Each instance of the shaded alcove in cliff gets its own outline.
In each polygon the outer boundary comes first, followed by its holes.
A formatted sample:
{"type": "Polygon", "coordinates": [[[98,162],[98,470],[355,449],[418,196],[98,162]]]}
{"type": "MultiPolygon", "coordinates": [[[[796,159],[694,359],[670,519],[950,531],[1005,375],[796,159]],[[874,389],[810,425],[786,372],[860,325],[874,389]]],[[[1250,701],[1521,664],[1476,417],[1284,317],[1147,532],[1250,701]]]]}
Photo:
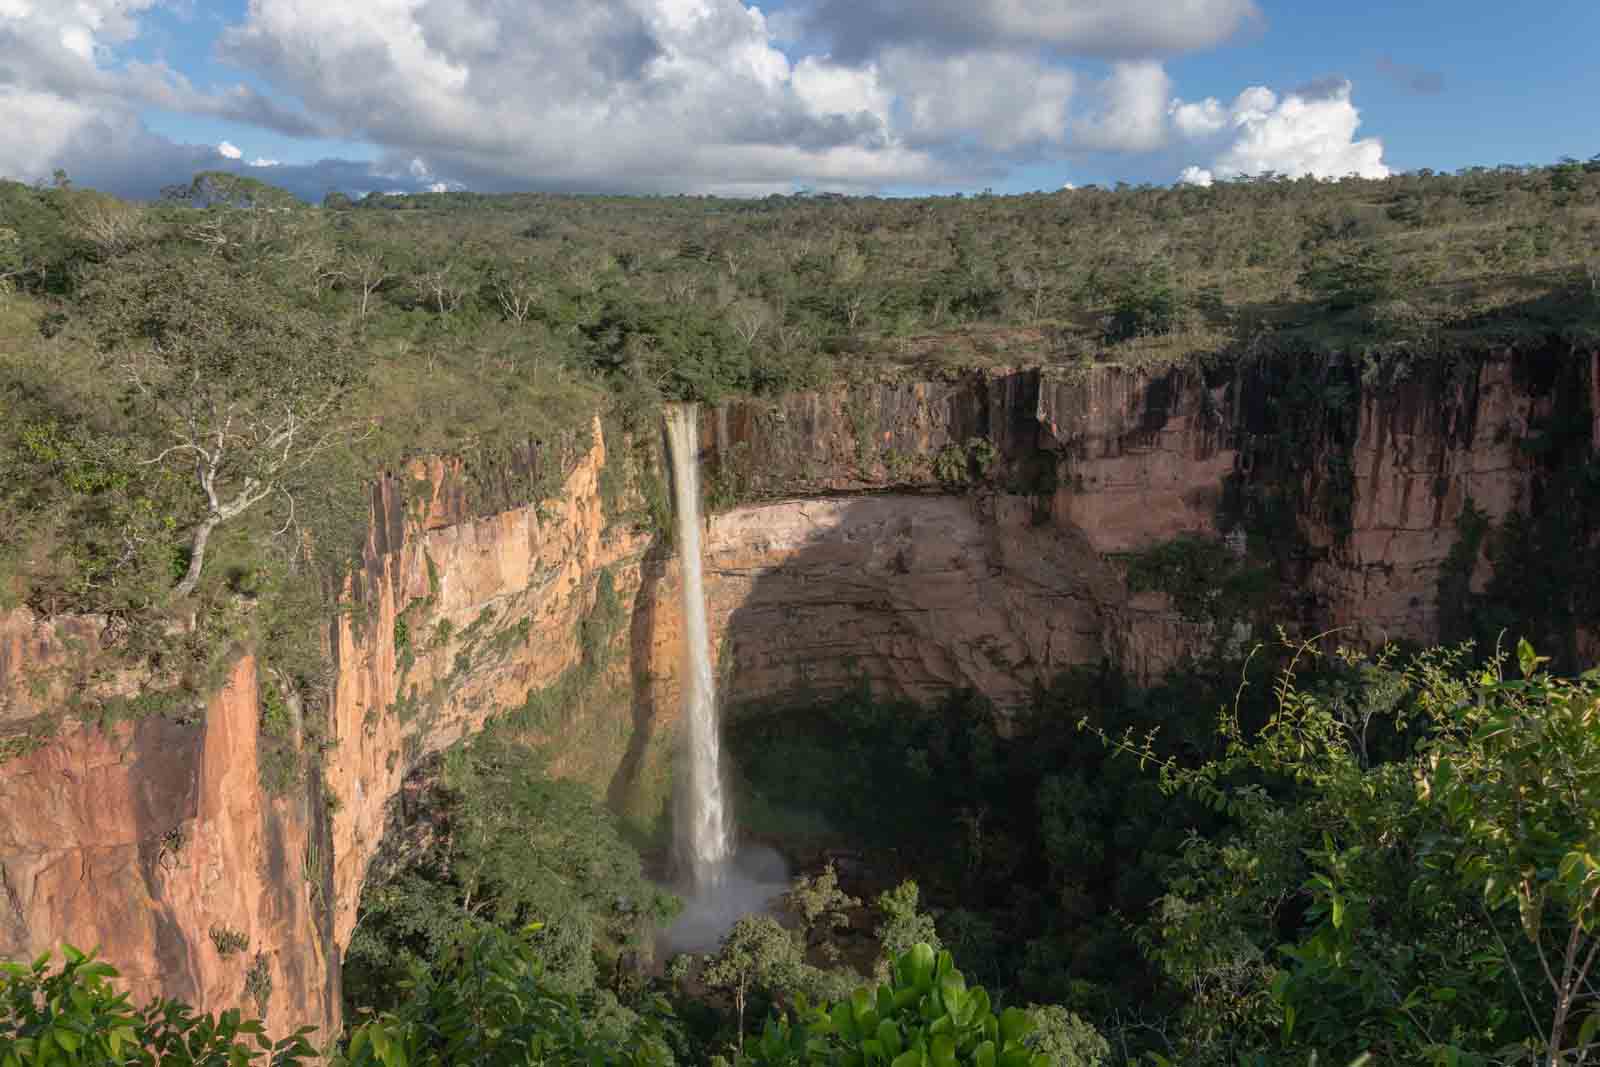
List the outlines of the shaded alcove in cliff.
{"type": "Polygon", "coordinates": [[[627,672],[630,685],[632,731],[625,751],[607,786],[605,797],[609,809],[618,814],[630,809],[632,797],[640,787],[646,756],[658,733],[663,709],[653,678],[652,651],[656,636],[658,615],[664,608],[660,589],[671,556],[668,546],[659,539],[651,544],[640,564],[640,585],[629,620],[626,638],[628,651],[627,672]]]}

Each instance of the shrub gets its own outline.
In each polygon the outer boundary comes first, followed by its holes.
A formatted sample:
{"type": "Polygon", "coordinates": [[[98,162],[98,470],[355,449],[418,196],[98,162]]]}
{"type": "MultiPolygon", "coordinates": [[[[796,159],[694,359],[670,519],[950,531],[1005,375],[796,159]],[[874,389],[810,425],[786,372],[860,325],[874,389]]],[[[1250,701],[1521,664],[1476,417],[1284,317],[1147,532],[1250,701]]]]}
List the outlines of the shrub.
{"type": "Polygon", "coordinates": [[[1315,260],[1299,277],[1299,284],[1317,298],[1332,312],[1371,305],[1393,297],[1395,288],[1395,273],[1389,253],[1381,245],[1366,243],[1360,245],[1342,247],[1315,260]]]}
{"type": "Polygon", "coordinates": [[[398,1007],[355,1029],[346,1054],[349,1067],[452,1067],[458,1063],[495,1067],[538,1063],[553,1066],[603,1064],[649,1067],[669,1064],[673,1061],[655,1013],[640,1018],[622,1009],[611,1012],[612,1025],[596,1025],[600,1006],[595,997],[580,997],[556,991],[545,979],[543,966],[527,940],[497,929],[481,927],[470,931],[447,958],[426,969],[418,968],[404,985],[405,994],[398,1007]]]}
{"type": "Polygon", "coordinates": [[[1111,291],[1112,305],[1104,339],[1112,342],[1173,332],[1181,323],[1185,308],[1185,301],[1177,286],[1170,265],[1162,260],[1131,270],[1116,281],[1111,291]]]}
{"type": "Polygon", "coordinates": [[[253,1000],[260,1016],[264,1017],[267,1013],[273,988],[273,980],[268,959],[264,953],[258,952],[245,976],[244,995],[253,1000]]]}
{"type": "Polygon", "coordinates": [[[956,1067],[1052,1067],[1049,1057],[1026,1046],[1034,1025],[1027,1012],[1011,1006],[997,1016],[983,987],[968,987],[949,952],[936,953],[928,944],[917,944],[894,960],[889,979],[874,990],[863,988],[832,1005],[800,1006],[794,1024],[782,1019],[770,1023],[741,1064],[757,1067],[784,1065],[891,1064],[913,1067],[928,1065],[956,1067]]]}
{"type": "Polygon", "coordinates": [[[67,944],[61,949],[66,962],[57,970],[50,970],[50,952],[28,964],[0,962],[0,1058],[11,1067],[43,1067],[48,1064],[78,1067],[154,1067],[158,1064],[200,1067],[244,1067],[255,1064],[295,1067],[316,1057],[306,1039],[310,1026],[274,1043],[267,1038],[259,1021],[244,1022],[236,1009],[217,1015],[196,1013],[181,1002],[158,998],[142,1008],[131,1007],[128,994],[115,991],[111,982],[118,971],[67,944]]]}
{"type": "Polygon", "coordinates": [[[220,956],[226,958],[248,948],[250,941],[248,935],[222,924],[217,924],[212,926],[209,933],[213,944],[220,956]]]}

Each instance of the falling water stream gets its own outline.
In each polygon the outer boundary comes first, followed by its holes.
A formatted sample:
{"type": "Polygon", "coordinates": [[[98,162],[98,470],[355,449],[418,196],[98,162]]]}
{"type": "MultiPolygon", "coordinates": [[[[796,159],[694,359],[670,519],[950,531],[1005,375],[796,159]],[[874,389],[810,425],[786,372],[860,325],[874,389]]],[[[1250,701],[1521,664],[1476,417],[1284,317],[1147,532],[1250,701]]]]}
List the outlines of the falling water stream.
{"type": "Polygon", "coordinates": [[[666,425],[672,468],[686,640],[682,707],[687,728],[685,764],[674,822],[674,850],[684,910],[662,940],[668,951],[711,952],[740,916],[765,910],[788,886],[785,861],[771,848],[749,847],[737,851],[721,753],[715,673],[713,668],[704,591],[699,482],[699,415],[697,405],[683,404],[667,408],[666,425]]]}
{"type": "Polygon", "coordinates": [[[668,407],[666,420],[673,473],[677,534],[682,573],[683,608],[686,634],[683,699],[688,732],[688,771],[676,841],[679,863],[690,872],[696,890],[713,889],[722,882],[732,855],[732,836],[722,774],[715,677],[712,663],[704,594],[698,461],[699,441],[698,405],[684,404],[668,407]]]}

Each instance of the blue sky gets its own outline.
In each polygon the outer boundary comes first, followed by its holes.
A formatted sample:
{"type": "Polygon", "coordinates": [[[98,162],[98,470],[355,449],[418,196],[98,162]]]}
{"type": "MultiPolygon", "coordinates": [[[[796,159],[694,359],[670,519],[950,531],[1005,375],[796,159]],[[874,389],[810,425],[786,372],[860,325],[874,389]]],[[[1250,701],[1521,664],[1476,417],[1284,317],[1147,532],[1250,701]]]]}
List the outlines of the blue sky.
{"type": "Polygon", "coordinates": [[[756,7],[734,0],[82,0],[0,0],[0,109],[22,133],[0,141],[0,174],[34,181],[59,166],[84,182],[139,196],[209,165],[244,170],[313,198],[328,190],[448,188],[763,193],[809,188],[882,193],[1054,189],[1068,183],[1206,181],[1269,170],[1322,177],[1554,160],[1600,153],[1600,3],[1554,0],[1522,8],[1476,0],[1317,4],[1251,0],[796,0],[756,7]]]}
{"type": "Polygon", "coordinates": [[[1552,162],[1565,153],[1587,158],[1600,150],[1600,5],[1592,0],[1545,0],[1524,5],[1482,0],[1404,0],[1388,3],[1363,0],[1350,3],[1263,3],[1268,28],[1258,41],[1247,36],[1214,52],[1184,57],[1170,65],[1177,81],[1195,95],[1222,95],[1241,83],[1286,87],[1327,75],[1341,75],[1353,80],[1364,131],[1384,139],[1388,164],[1397,170],[1453,170],[1464,166],[1552,162]],[[1442,90],[1434,95],[1417,93],[1381,71],[1383,59],[1442,78],[1442,90]]]}

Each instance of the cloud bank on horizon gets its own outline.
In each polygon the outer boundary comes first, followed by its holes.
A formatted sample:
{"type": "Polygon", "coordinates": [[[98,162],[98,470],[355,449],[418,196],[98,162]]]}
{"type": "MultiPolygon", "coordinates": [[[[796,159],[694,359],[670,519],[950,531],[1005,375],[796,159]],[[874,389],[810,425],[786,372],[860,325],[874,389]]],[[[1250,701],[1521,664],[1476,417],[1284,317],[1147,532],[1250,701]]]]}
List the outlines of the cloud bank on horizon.
{"type": "Polygon", "coordinates": [[[38,181],[61,167],[82,184],[143,196],[204,168],[271,169],[270,180],[314,199],[328,191],[449,189],[683,192],[759,195],[807,187],[855,192],[988,185],[1016,168],[1104,157],[1145,158],[1187,183],[1252,174],[1382,177],[1388,173],[1380,140],[1356,137],[1360,119],[1349,81],[1336,80],[1280,94],[1265,86],[1244,87],[1233,101],[1182,99],[1166,67],[1171,58],[1227,43],[1262,16],[1250,0],[807,0],[771,11],[733,0],[251,0],[241,19],[217,31],[212,54],[241,78],[235,84],[203,85],[161,59],[137,58],[141,37],[162,10],[193,20],[191,0],[0,0],[0,111],[9,132],[0,141],[0,175],[38,181]],[[372,158],[282,162],[250,152],[251,128],[288,139],[327,139],[370,147],[372,158]],[[152,131],[144,117],[151,111],[229,124],[228,140],[186,145],[152,131]]]}

